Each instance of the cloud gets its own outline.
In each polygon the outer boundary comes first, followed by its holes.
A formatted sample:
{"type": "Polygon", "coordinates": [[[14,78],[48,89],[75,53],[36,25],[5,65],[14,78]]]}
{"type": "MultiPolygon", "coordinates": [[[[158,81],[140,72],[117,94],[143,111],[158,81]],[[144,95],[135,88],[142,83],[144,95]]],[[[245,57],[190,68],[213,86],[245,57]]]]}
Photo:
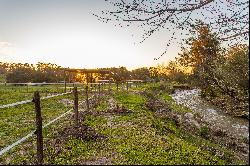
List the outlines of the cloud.
{"type": "Polygon", "coordinates": [[[1,59],[5,60],[10,58],[12,54],[13,55],[15,52],[15,46],[12,44],[8,42],[0,42],[0,59],[1,59]]]}

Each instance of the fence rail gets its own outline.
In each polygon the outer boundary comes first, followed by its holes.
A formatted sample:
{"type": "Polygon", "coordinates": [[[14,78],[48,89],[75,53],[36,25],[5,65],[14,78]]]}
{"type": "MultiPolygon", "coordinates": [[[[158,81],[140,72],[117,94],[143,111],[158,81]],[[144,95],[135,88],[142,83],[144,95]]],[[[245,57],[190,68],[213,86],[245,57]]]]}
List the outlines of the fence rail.
{"type": "MultiPolygon", "coordinates": [[[[110,93],[110,86],[106,90],[105,85],[109,85],[114,84],[119,85],[116,83],[90,83],[85,86],[85,88],[77,90],[76,86],[69,92],[57,94],[40,98],[40,95],[38,91],[35,91],[34,94],[33,100],[29,100],[21,101],[14,103],[0,106],[0,108],[6,108],[24,104],[34,102],[35,106],[36,118],[36,125],[37,129],[30,132],[29,134],[13,143],[0,150],[0,156],[1,156],[16,146],[20,144],[35,134],[37,135],[37,158],[38,164],[42,164],[43,162],[43,142],[42,129],[49,126],[50,125],[68,114],[74,110],[74,117],[76,127],[78,124],[78,92],[83,91],[87,93],[85,93],[86,99],[85,101],[86,105],[86,110],[89,111],[89,100],[92,100],[97,93],[99,96],[97,101],[100,102],[100,97],[101,91],[103,92],[108,89],[110,93]],[[59,96],[67,95],[68,94],[73,94],[74,98],[74,105],[73,109],[71,109],[65,112],[54,119],[50,121],[46,124],[42,126],[41,109],[40,104],[40,100],[47,99],[59,96]],[[88,88],[93,84],[96,90],[94,91],[96,94],[90,97],[89,96],[90,89],[88,88]]],[[[127,85],[126,89],[128,90],[128,82],[127,85]]]]}
{"type": "MultiPolygon", "coordinates": [[[[31,137],[35,134],[36,130],[33,130],[33,131],[29,133],[29,134],[22,138],[10,145],[9,145],[1,150],[0,152],[0,156],[7,152],[16,146],[20,144],[26,140],[31,137]]],[[[47,127],[58,120],[65,116],[74,110],[75,109],[71,109],[67,111],[56,118],[50,121],[41,128],[45,128],[47,127]]],[[[92,97],[88,98],[89,100],[93,99],[93,95],[92,97]]],[[[71,93],[73,92],[69,92],[67,94],[71,93]]],[[[32,100],[31,101],[32,103],[32,100]]]]}
{"type": "MultiPolygon", "coordinates": [[[[37,134],[37,139],[39,136],[37,132],[38,132],[38,128],[44,129],[43,128],[47,127],[56,121],[60,119],[68,114],[73,110],[75,110],[75,114],[77,113],[78,115],[78,92],[85,90],[85,89],[83,89],[77,90],[77,87],[74,87],[73,91],[58,94],[40,98],[39,92],[38,91],[34,92],[34,95],[33,100],[29,100],[21,101],[14,103],[0,106],[0,108],[4,108],[13,107],[15,106],[34,102],[36,107],[35,107],[37,117],[36,115],[36,117],[37,121],[39,118],[41,121],[41,115],[40,100],[47,99],[59,96],[61,96],[69,94],[73,94],[74,96],[74,100],[77,101],[74,105],[74,109],[71,109],[60,115],[56,118],[48,122],[47,124],[38,126],[43,123],[37,123],[37,129],[30,132],[29,134],[13,143],[0,150],[0,156],[1,156],[16,146],[20,144],[26,140],[31,137],[35,134],[37,134]],[[39,108],[40,110],[40,114],[37,114],[38,113],[39,108]],[[37,95],[39,96],[37,99],[37,95]]],[[[89,101],[89,100],[93,99],[93,96],[89,97],[88,96],[88,88],[86,88],[86,94],[87,97],[85,102],[88,103],[89,101]]],[[[41,153],[38,152],[39,157],[38,158],[38,164],[42,164],[42,157],[41,153]]],[[[40,151],[42,151],[41,149],[42,145],[41,142],[42,138],[41,138],[36,141],[39,142],[40,142],[39,149],[40,147],[40,151]]],[[[78,124],[78,116],[79,115],[75,116],[76,124],[78,124]]],[[[40,137],[42,137],[42,134],[40,134],[40,137]]]]}
{"type": "MultiPolygon", "coordinates": [[[[0,156],[7,152],[13,148],[26,140],[31,137],[35,134],[36,130],[33,130],[33,131],[29,133],[29,134],[22,138],[10,145],[4,148],[0,151],[0,156]]],[[[73,109],[71,109],[69,110],[63,114],[52,120],[43,126],[42,128],[44,128],[50,125],[61,118],[70,113],[73,109]]]]}
{"type": "MultiPolygon", "coordinates": [[[[0,85],[32,85],[30,86],[35,85],[64,85],[65,83],[0,83],[0,85]]],[[[68,85],[85,85],[82,83],[76,82],[74,83],[66,83],[68,85]]],[[[113,82],[108,83],[104,82],[106,83],[88,83],[89,85],[93,84],[91,85],[97,84],[95,85],[102,84],[108,84],[112,83],[110,84],[116,84],[113,82]]]]}
{"type": "MultiPolygon", "coordinates": [[[[24,100],[26,101],[21,101],[14,103],[4,105],[0,106],[0,108],[4,108],[13,107],[19,105],[30,103],[34,100],[24,100]]],[[[62,93],[54,95],[43,97],[40,99],[47,99],[59,96],[66,95],[71,93],[73,92],[65,92],[67,93],[62,93]]]]}

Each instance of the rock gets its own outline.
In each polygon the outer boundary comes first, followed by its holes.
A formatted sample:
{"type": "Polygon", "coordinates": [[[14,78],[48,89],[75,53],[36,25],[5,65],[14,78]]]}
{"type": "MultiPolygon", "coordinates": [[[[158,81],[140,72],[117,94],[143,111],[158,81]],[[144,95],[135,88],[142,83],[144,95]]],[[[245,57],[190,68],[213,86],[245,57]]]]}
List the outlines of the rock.
{"type": "Polygon", "coordinates": [[[223,137],[227,135],[226,133],[227,132],[221,129],[216,129],[213,131],[213,135],[221,137],[223,137]]]}
{"type": "Polygon", "coordinates": [[[156,113],[162,113],[167,111],[167,110],[163,108],[164,109],[160,109],[155,112],[156,113]]]}
{"type": "Polygon", "coordinates": [[[182,120],[182,116],[178,114],[173,114],[172,117],[176,124],[177,125],[179,125],[180,124],[182,120]]]}
{"type": "Polygon", "coordinates": [[[185,122],[191,125],[193,125],[197,128],[200,128],[201,127],[199,123],[194,119],[194,115],[191,113],[186,113],[184,116],[184,118],[185,122]]]}
{"type": "Polygon", "coordinates": [[[186,113],[184,116],[185,118],[190,119],[194,118],[194,115],[191,113],[186,113]]]}

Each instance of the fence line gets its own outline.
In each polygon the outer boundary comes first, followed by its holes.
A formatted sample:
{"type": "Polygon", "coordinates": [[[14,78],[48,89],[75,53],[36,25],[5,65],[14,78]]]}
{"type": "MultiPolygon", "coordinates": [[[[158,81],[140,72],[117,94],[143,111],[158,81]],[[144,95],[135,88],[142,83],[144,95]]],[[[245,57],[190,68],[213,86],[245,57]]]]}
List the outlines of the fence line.
{"type": "MultiPolygon", "coordinates": [[[[14,143],[6,147],[0,151],[0,156],[7,152],[11,149],[23,142],[35,134],[36,130],[33,130],[33,131],[29,133],[29,134],[24,137],[20,139],[14,143]]],[[[50,125],[61,118],[70,113],[73,109],[71,109],[66,112],[62,114],[56,118],[52,120],[43,126],[42,128],[44,128],[50,125]]],[[[89,98],[89,100],[94,98],[93,97],[93,96],[89,98]]],[[[68,94],[72,92],[67,92],[67,94],[68,94]]],[[[32,100],[31,101],[32,103],[32,100]]]]}
{"type": "Polygon", "coordinates": [[[33,131],[26,136],[22,138],[14,143],[6,147],[0,151],[0,157],[2,155],[17,145],[21,143],[30,137],[35,133],[35,130],[33,131]]]}
{"type": "MultiPolygon", "coordinates": [[[[28,85],[32,86],[37,85],[64,85],[65,83],[0,83],[1,86],[1,84],[4,85],[28,85]]],[[[79,83],[75,82],[77,83],[66,83],[68,85],[82,85],[85,83],[79,83]]],[[[89,85],[102,84],[109,84],[109,83],[88,83],[89,85]]],[[[111,85],[112,84],[116,84],[114,82],[110,82],[111,85]]]]}
{"type": "MultiPolygon", "coordinates": [[[[9,145],[1,150],[0,151],[0,156],[7,152],[13,148],[26,140],[31,137],[36,133],[38,129],[29,133],[29,134],[22,138],[10,145],[9,145]]],[[[84,102],[86,102],[87,110],[89,109],[88,106],[88,101],[93,98],[94,95],[89,98],[88,95],[88,85],[94,84],[98,84],[99,85],[98,88],[99,96],[100,98],[100,91],[101,91],[100,87],[102,84],[102,90],[103,92],[106,88],[104,88],[104,85],[107,84],[111,85],[111,83],[90,83],[92,84],[89,84],[85,87],[86,89],[86,99],[88,99],[84,102]]],[[[61,118],[68,114],[73,110],[76,109],[74,106],[74,109],[71,109],[66,112],[62,114],[56,118],[50,121],[46,124],[41,127],[42,128],[44,128],[50,125],[61,118]]],[[[28,100],[14,103],[1,106],[0,107],[1,108],[5,108],[10,107],[27,103],[34,102],[34,98],[33,100],[28,100]]],[[[60,96],[72,93],[72,91],[64,93],[63,93],[50,96],[44,97],[41,98],[42,99],[47,99],[52,98],[58,96],[60,96]]],[[[77,88],[75,87],[76,92],[74,94],[75,100],[76,98],[77,92],[77,88]]],[[[39,107],[40,107],[40,97],[38,98],[39,102],[38,102],[39,107]]],[[[79,91],[85,90],[85,89],[80,89],[79,91]]],[[[77,108],[78,107],[78,102],[74,104],[77,104],[77,108]]],[[[110,88],[110,87],[108,88],[109,90],[110,88]]],[[[99,101],[101,99],[97,100],[99,101]]],[[[39,96],[39,91],[38,94],[39,96]]],[[[35,93],[34,94],[35,96],[35,93]]]]}
{"type": "MultiPolygon", "coordinates": [[[[0,84],[5,85],[29,85],[31,86],[34,85],[32,86],[37,85],[64,85],[64,83],[0,83],[0,84]]],[[[78,85],[83,83],[66,83],[69,85],[75,85],[73,84],[77,85],[76,84],[78,85]]]]}
{"type": "MultiPolygon", "coordinates": [[[[13,107],[19,105],[30,103],[33,101],[31,100],[23,100],[25,101],[21,101],[14,103],[8,104],[0,106],[0,109],[3,108],[13,107]]],[[[41,100],[43,99],[47,99],[59,96],[66,95],[72,93],[71,90],[70,92],[62,93],[54,95],[43,97],[42,96],[41,100]]],[[[89,83],[89,85],[98,85],[102,84],[103,85],[108,84],[110,83],[89,83]]],[[[17,83],[20,84],[28,84],[26,83],[17,83]]],[[[82,91],[85,89],[81,89],[78,91],[82,91]]],[[[12,83],[10,84],[14,84],[16,83],[12,83]]],[[[110,84],[114,84],[116,83],[112,83],[110,84]]],[[[107,89],[105,88],[104,88],[105,90],[107,89]]],[[[73,84],[72,82],[71,84],[73,84]]],[[[127,89],[128,91],[128,88],[127,89]]]]}
{"type": "MultiPolygon", "coordinates": [[[[26,101],[21,101],[14,103],[9,104],[0,106],[0,108],[6,108],[15,106],[25,104],[30,103],[33,101],[31,100],[24,100],[26,101]]],[[[62,93],[54,95],[43,97],[40,99],[47,99],[55,97],[60,96],[66,95],[71,93],[73,92],[65,92],[67,93],[62,93]]]]}
{"type": "Polygon", "coordinates": [[[0,106],[0,108],[6,108],[15,106],[24,104],[29,103],[33,102],[31,101],[33,100],[24,100],[26,101],[22,101],[18,102],[5,105],[0,106]]]}
{"type": "MultiPolygon", "coordinates": [[[[21,143],[35,134],[35,131],[37,130],[33,130],[33,131],[24,137],[20,139],[14,143],[6,147],[0,151],[0,156],[7,152],[11,149],[15,147],[17,145],[21,143]]],[[[43,128],[47,127],[48,126],[61,118],[70,113],[73,109],[71,109],[69,110],[58,117],[49,122],[42,127],[43,128]]]]}

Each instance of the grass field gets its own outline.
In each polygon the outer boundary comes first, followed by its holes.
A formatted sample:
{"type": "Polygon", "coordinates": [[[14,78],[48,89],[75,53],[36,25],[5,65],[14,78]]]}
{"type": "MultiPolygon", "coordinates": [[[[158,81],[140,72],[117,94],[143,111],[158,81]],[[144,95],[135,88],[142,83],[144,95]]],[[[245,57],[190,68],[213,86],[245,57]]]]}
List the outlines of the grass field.
{"type": "MultiPolygon", "coordinates": [[[[200,135],[200,131],[192,130],[186,130],[184,126],[175,122],[169,115],[183,115],[191,110],[178,105],[172,100],[168,92],[160,90],[160,85],[145,84],[137,87],[133,86],[129,92],[121,89],[117,92],[115,86],[112,87],[112,93],[104,92],[98,105],[87,112],[84,105],[80,105],[80,127],[74,128],[73,114],[69,114],[43,130],[44,142],[44,163],[47,164],[218,164],[222,165],[229,164],[245,164],[234,155],[233,150],[210,139],[205,138],[200,135]],[[161,112],[149,109],[151,98],[156,98],[160,100],[166,112],[161,112]]],[[[9,108],[1,109],[0,120],[0,147],[1,149],[26,135],[34,128],[35,121],[34,105],[31,103],[9,108]]],[[[36,164],[36,148],[35,135],[0,157],[0,164],[36,164]]],[[[66,99],[73,101],[72,93],[68,95],[42,100],[41,106],[42,110],[43,122],[46,123],[72,108],[72,104],[66,105],[62,101],[66,99]]],[[[44,87],[32,87],[28,92],[19,87],[5,87],[1,86],[0,92],[1,98],[1,105],[32,98],[33,92],[40,88],[47,89],[52,93],[57,87],[48,86],[44,87]]],[[[84,101],[85,98],[84,93],[80,93],[80,101],[84,101]]],[[[42,96],[46,95],[42,92],[42,96]]]]}

